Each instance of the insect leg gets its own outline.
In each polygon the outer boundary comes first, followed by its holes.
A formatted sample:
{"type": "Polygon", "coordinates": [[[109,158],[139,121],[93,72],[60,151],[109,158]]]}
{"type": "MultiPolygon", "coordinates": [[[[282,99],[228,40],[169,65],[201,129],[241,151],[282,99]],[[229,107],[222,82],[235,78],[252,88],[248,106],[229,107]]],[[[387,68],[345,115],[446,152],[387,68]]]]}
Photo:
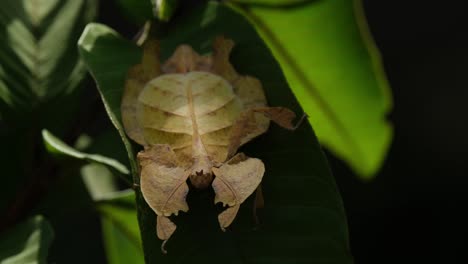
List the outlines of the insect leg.
{"type": "Polygon", "coordinates": [[[265,208],[264,207],[264,200],[263,193],[261,185],[259,185],[256,190],[256,191],[253,208],[253,215],[255,226],[254,230],[255,229],[257,229],[260,224],[260,220],[257,213],[257,209],[265,208]]]}
{"type": "Polygon", "coordinates": [[[240,206],[258,187],[262,179],[265,170],[263,162],[259,159],[247,157],[241,153],[235,156],[229,161],[224,164],[219,168],[213,167],[212,170],[215,176],[212,186],[215,192],[215,203],[220,202],[228,206],[218,217],[221,229],[223,230],[232,223],[236,216],[240,206]]]}

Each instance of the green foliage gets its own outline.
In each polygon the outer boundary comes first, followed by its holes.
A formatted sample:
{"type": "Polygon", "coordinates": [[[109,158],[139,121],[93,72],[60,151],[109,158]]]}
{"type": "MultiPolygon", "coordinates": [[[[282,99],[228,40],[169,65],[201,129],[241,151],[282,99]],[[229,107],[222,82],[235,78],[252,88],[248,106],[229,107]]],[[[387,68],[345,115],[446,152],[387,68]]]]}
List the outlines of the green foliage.
{"type": "Polygon", "coordinates": [[[96,162],[105,165],[109,166],[124,174],[129,174],[128,169],[122,164],[116,160],[97,154],[90,154],[81,152],[69,146],[46,130],[42,130],[42,136],[45,143],[48,151],[54,154],[61,154],[67,156],[73,157],[79,159],[85,160],[89,162],[96,162]]]}
{"type": "Polygon", "coordinates": [[[366,179],[374,176],[385,158],[392,136],[392,127],[385,119],[391,108],[391,97],[387,82],[382,70],[379,56],[369,37],[359,1],[340,0],[318,1],[280,1],[265,0],[261,1],[234,1],[246,4],[240,6],[244,13],[253,23],[266,41],[281,65],[291,87],[315,128],[319,140],[335,154],[346,161],[358,175],[366,179]],[[286,3],[292,4],[286,9],[267,6],[276,4],[280,6],[286,3]]]}
{"type": "MultiPolygon", "coordinates": [[[[198,192],[192,189],[188,198],[190,212],[176,218],[178,229],[167,245],[169,253],[166,257],[158,250],[160,243],[155,234],[155,215],[143,200],[139,191],[136,198],[146,263],[184,263],[192,262],[215,263],[228,259],[232,262],[279,263],[309,263],[323,259],[331,263],[353,263],[349,251],[346,222],[341,200],[326,162],[310,126],[305,124],[293,134],[273,126],[269,132],[244,149],[247,154],[263,159],[267,169],[263,183],[267,207],[261,212],[262,224],[259,230],[253,232],[251,202],[245,203],[236,221],[228,232],[222,234],[216,221],[217,210],[213,203],[212,193],[206,191],[198,192]]],[[[251,26],[243,17],[226,6],[211,2],[196,9],[182,10],[180,16],[167,24],[163,31],[167,33],[161,39],[162,56],[166,59],[178,44],[187,43],[202,53],[210,51],[211,42],[214,37],[221,34],[233,39],[237,44],[231,58],[236,69],[243,73],[258,77],[262,81],[270,104],[289,107],[301,114],[301,109],[291,92],[274,58],[251,26]]],[[[113,30],[103,25],[91,24],[85,30],[79,42],[80,52],[96,81],[109,115],[125,141],[126,145],[130,146],[120,124],[120,102],[126,70],[140,60],[141,52],[131,43],[123,39],[113,30]]],[[[133,151],[129,155],[135,164],[133,151]]],[[[136,184],[139,178],[135,174],[136,184]]]]}
{"type": "MultiPolygon", "coordinates": [[[[240,149],[246,154],[263,160],[266,168],[263,184],[265,208],[258,211],[261,225],[255,226],[252,213],[252,198],[244,203],[233,225],[223,234],[216,220],[221,208],[213,204],[214,194],[209,190],[191,190],[187,198],[191,210],[173,218],[179,228],[167,243],[168,255],[162,255],[155,230],[155,215],[145,202],[138,187],[135,191],[126,188],[139,184],[139,170],[133,145],[124,133],[121,122],[120,104],[127,69],[141,60],[141,49],[107,26],[90,22],[96,14],[97,0],[3,0],[0,4],[0,127],[2,171],[5,187],[0,196],[0,223],[0,263],[48,263],[47,255],[53,236],[52,228],[42,216],[36,216],[18,225],[20,220],[39,214],[45,214],[57,232],[48,262],[84,263],[105,249],[108,263],[243,263],[352,263],[345,215],[340,195],[310,124],[304,124],[292,133],[272,125],[269,132],[240,149]],[[106,111],[116,131],[94,116],[100,109],[89,108],[98,94],[81,98],[79,86],[85,75],[85,63],[95,80],[106,111]],[[93,218],[99,231],[91,234],[80,230],[91,228],[82,222],[93,218]],[[85,249],[91,256],[68,257],[85,249]],[[88,23],[79,41],[79,35],[88,23]]],[[[185,43],[202,53],[211,52],[211,42],[215,36],[224,35],[237,43],[230,59],[239,73],[255,76],[262,81],[270,106],[288,106],[299,115],[306,111],[321,142],[349,164],[355,171],[366,179],[373,175],[381,165],[391,138],[391,127],[384,119],[391,107],[391,99],[377,53],[368,35],[358,1],[332,0],[236,0],[230,1],[116,0],[130,19],[139,25],[152,20],[151,32],[161,40],[162,59],[166,59],[178,45],[185,43]]],[[[109,2],[101,1],[103,10],[109,2]]]]}
{"type": "Polygon", "coordinates": [[[135,196],[132,190],[118,192],[112,193],[106,197],[98,200],[97,207],[102,216],[102,224],[103,232],[109,264],[130,263],[138,264],[139,263],[144,263],[140,234],[136,215],[135,196]]]}
{"type": "Polygon", "coordinates": [[[0,260],[2,264],[15,264],[36,263],[43,264],[47,263],[46,259],[48,250],[53,239],[53,231],[48,221],[41,216],[35,216],[22,223],[19,224],[5,234],[4,233],[0,239],[0,260]]]}
{"type": "MultiPolygon", "coordinates": [[[[6,0],[0,2],[0,135],[1,141],[0,160],[4,161],[2,165],[2,174],[12,176],[3,178],[3,184],[8,187],[2,192],[0,203],[0,212],[6,211],[7,205],[12,203],[14,197],[21,194],[19,189],[35,181],[41,181],[40,172],[46,175],[51,167],[41,154],[40,127],[47,127],[60,134],[64,133],[74,120],[69,117],[77,112],[77,100],[72,100],[79,92],[78,85],[86,73],[84,66],[80,61],[76,46],[76,42],[83,27],[93,19],[96,10],[96,0],[26,0],[22,1],[6,0]]],[[[9,221],[2,213],[0,220],[9,221]]]]}
{"type": "Polygon", "coordinates": [[[141,25],[148,20],[152,20],[154,18],[158,19],[159,21],[163,21],[167,22],[172,16],[175,12],[179,5],[179,0],[117,0],[117,1],[125,15],[132,21],[137,24],[141,25]]]}
{"type": "Polygon", "coordinates": [[[150,0],[116,0],[120,7],[122,11],[126,16],[131,21],[137,24],[142,24],[148,20],[150,20],[153,18],[153,14],[152,10],[153,10],[152,4],[150,0]]]}
{"type": "MultiPolygon", "coordinates": [[[[49,263],[46,259],[52,236],[51,229],[48,223],[40,217],[36,217],[23,224],[20,231],[13,226],[18,222],[37,213],[42,215],[45,210],[35,211],[62,172],[45,153],[40,136],[41,127],[47,127],[69,140],[73,140],[72,126],[79,120],[75,117],[82,80],[86,74],[85,68],[79,57],[76,46],[77,40],[85,25],[95,17],[97,0],[25,0],[21,1],[5,0],[0,2],[0,136],[1,140],[0,159],[2,163],[2,183],[4,187],[0,195],[0,263],[49,263]],[[17,238],[9,236],[10,232],[17,232],[17,238]]],[[[62,201],[76,198],[61,196],[62,201]]],[[[56,221],[46,214],[51,222],[56,221]]]]}
{"type": "Polygon", "coordinates": [[[258,6],[271,7],[291,7],[303,4],[306,4],[315,0],[234,0],[230,2],[233,2],[258,6]]]}
{"type": "Polygon", "coordinates": [[[12,111],[29,111],[57,96],[70,93],[84,77],[85,71],[76,51],[76,45],[77,37],[85,24],[89,23],[94,16],[95,10],[95,0],[68,0],[58,1],[46,0],[38,1],[28,0],[24,1],[10,0],[5,0],[1,2],[0,15],[0,39],[1,43],[0,56],[0,109],[3,114],[12,111]]]}
{"type": "Polygon", "coordinates": [[[116,180],[110,169],[105,166],[101,164],[95,163],[90,163],[81,167],[80,171],[82,179],[84,183],[89,194],[94,201],[107,197],[108,194],[117,191],[118,189],[116,180]]]}
{"type": "Polygon", "coordinates": [[[129,140],[126,136],[121,123],[120,103],[122,96],[122,90],[127,71],[129,67],[139,62],[140,52],[137,47],[130,42],[119,38],[123,41],[114,41],[119,36],[116,32],[103,25],[91,23],[85,29],[78,43],[80,53],[97,84],[98,89],[107,112],[112,123],[117,129],[127,150],[133,175],[137,174],[138,168],[135,159],[135,154],[132,146],[129,140]],[[119,63],[115,64],[115,58],[114,54],[119,54],[119,63]],[[94,45],[99,38],[99,45],[94,45]],[[95,71],[92,69],[102,69],[102,71],[95,71]],[[116,53],[109,53],[111,51],[116,53]]]}
{"type": "Polygon", "coordinates": [[[163,21],[169,21],[169,20],[172,16],[176,10],[179,4],[179,0],[150,0],[153,4],[155,16],[160,20],[163,21]]]}

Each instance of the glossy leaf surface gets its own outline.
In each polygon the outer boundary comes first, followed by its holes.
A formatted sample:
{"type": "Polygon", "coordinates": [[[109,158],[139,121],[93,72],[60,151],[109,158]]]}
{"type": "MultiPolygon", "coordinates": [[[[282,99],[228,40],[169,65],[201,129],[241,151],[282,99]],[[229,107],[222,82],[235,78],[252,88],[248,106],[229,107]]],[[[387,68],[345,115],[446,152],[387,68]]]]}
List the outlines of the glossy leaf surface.
{"type": "Polygon", "coordinates": [[[385,119],[392,107],[390,90],[382,69],[379,55],[369,35],[360,1],[338,0],[285,1],[263,0],[261,1],[234,1],[242,3],[241,7],[247,16],[255,25],[278,59],[292,89],[307,114],[316,132],[320,142],[345,161],[363,178],[371,178],[382,165],[392,138],[392,127],[385,119]]]}

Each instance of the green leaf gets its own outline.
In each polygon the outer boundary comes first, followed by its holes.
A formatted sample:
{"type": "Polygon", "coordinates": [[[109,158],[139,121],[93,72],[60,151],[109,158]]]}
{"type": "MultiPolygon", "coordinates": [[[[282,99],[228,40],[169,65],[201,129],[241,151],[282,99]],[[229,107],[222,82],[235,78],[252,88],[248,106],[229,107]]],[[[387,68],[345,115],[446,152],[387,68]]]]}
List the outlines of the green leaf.
{"type": "Polygon", "coordinates": [[[115,181],[115,177],[112,173],[106,166],[96,163],[91,163],[83,166],[80,170],[81,175],[84,183],[90,195],[93,200],[98,200],[118,190],[117,182],[115,181]]]}
{"type": "Polygon", "coordinates": [[[135,160],[135,156],[132,145],[126,135],[122,126],[121,122],[120,103],[122,95],[122,91],[127,71],[131,66],[138,63],[141,55],[141,51],[129,41],[123,39],[113,30],[103,25],[93,23],[89,23],[86,27],[78,42],[80,54],[95,80],[107,113],[112,123],[118,131],[126,149],[129,160],[134,182],[138,182],[137,177],[138,167],[135,160]],[[115,54],[119,54],[119,63],[115,63],[115,54]],[[98,40],[100,45],[95,45],[98,40]],[[114,52],[118,53],[109,53],[109,51],[114,52]],[[94,54],[100,54],[98,57],[94,54]]]}
{"type": "Polygon", "coordinates": [[[144,263],[140,234],[138,227],[136,214],[135,195],[133,190],[127,190],[125,191],[117,192],[107,196],[106,198],[99,199],[97,206],[98,210],[101,214],[103,232],[105,245],[108,259],[108,263],[112,264],[139,263],[144,263]]]}
{"type": "Polygon", "coordinates": [[[89,23],[95,14],[96,0],[3,0],[0,5],[0,108],[2,112],[11,109],[19,111],[29,111],[38,105],[60,95],[69,94],[75,89],[86,73],[76,49],[76,41],[85,24],[89,23]]]}
{"type": "Polygon", "coordinates": [[[122,164],[116,160],[103,156],[96,154],[90,154],[78,151],[75,149],[69,146],[46,130],[42,130],[42,136],[44,141],[49,152],[61,154],[83,160],[95,162],[112,167],[121,173],[125,174],[129,174],[129,170],[122,164]]]}
{"type": "MultiPolygon", "coordinates": [[[[315,263],[353,263],[349,250],[346,219],[341,199],[323,154],[312,129],[309,124],[303,124],[297,131],[289,132],[272,125],[270,131],[242,149],[248,156],[261,158],[266,166],[263,187],[266,206],[261,212],[262,225],[255,232],[252,220],[252,200],[246,201],[231,228],[223,234],[217,222],[217,211],[212,191],[191,189],[187,198],[191,210],[174,218],[179,228],[167,244],[168,255],[164,256],[158,249],[162,242],[156,238],[155,225],[155,215],[142,198],[140,190],[136,192],[138,215],[146,263],[315,263]]],[[[164,28],[165,35],[161,40],[162,57],[167,58],[179,44],[186,43],[203,53],[210,52],[213,38],[221,34],[233,39],[237,43],[230,60],[239,72],[257,77],[262,81],[270,105],[290,107],[298,113],[303,112],[290,90],[278,64],[255,30],[242,16],[226,6],[213,2],[186,10],[182,5],[180,16],[174,17],[164,28]]],[[[131,146],[123,131],[120,119],[120,103],[126,72],[130,66],[140,62],[141,51],[132,43],[123,39],[113,30],[103,25],[89,24],[79,42],[80,52],[96,81],[111,120],[119,131],[127,146],[131,146]]],[[[129,156],[136,165],[133,151],[129,148],[129,156]]],[[[134,180],[138,184],[138,174],[135,168],[134,180]]]]}
{"type": "Polygon", "coordinates": [[[151,0],[151,1],[153,5],[155,15],[159,20],[168,22],[176,10],[179,4],[179,0],[151,0]]]}
{"type": "Polygon", "coordinates": [[[3,234],[0,238],[0,261],[2,264],[6,264],[47,263],[47,256],[49,248],[53,239],[53,231],[51,226],[46,219],[41,216],[36,216],[24,222],[17,225],[17,226],[3,234]]]}
{"type": "MultiPolygon", "coordinates": [[[[379,55],[368,32],[360,1],[339,0],[309,1],[286,8],[274,8],[255,4],[259,2],[265,4],[287,1],[253,1],[252,5],[241,5],[242,10],[255,25],[279,61],[292,89],[305,111],[309,116],[320,141],[336,155],[348,162],[355,172],[365,179],[372,177],[382,165],[392,138],[392,127],[385,119],[392,106],[390,90],[382,69],[379,55]]],[[[249,1],[239,1],[245,4],[249,1]]]]}
{"type": "Polygon", "coordinates": [[[101,216],[101,221],[103,233],[103,238],[109,263],[113,264],[122,263],[144,263],[141,242],[140,233],[136,216],[135,194],[133,190],[117,191],[118,187],[115,181],[115,177],[107,167],[99,164],[94,163],[81,167],[81,174],[91,196],[96,203],[97,209],[101,216]]]}

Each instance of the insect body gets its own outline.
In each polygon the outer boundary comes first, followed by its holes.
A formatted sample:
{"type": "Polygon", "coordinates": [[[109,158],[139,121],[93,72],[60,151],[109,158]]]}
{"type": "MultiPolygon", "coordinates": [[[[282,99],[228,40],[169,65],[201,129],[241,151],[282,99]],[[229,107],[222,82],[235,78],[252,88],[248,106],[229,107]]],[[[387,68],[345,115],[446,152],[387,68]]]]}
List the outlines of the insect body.
{"type": "Polygon", "coordinates": [[[213,54],[209,56],[200,56],[190,46],[184,45],[179,46],[174,53],[164,64],[160,65],[158,42],[152,41],[145,44],[142,63],[131,68],[128,75],[121,107],[124,127],[128,136],[145,148],[137,155],[141,169],[140,186],[145,200],[157,215],[157,233],[159,238],[166,241],[174,233],[176,226],[168,217],[181,211],[189,211],[185,198],[189,190],[187,179],[197,188],[206,188],[211,185],[215,192],[215,203],[221,202],[228,207],[217,217],[223,230],[230,225],[235,218],[240,206],[259,186],[265,170],[262,161],[237,152],[238,148],[255,137],[267,131],[270,119],[287,129],[294,129],[291,123],[296,114],[285,108],[277,107],[267,107],[261,83],[253,77],[239,75],[229,62],[229,54],[234,45],[231,40],[219,37],[214,41],[213,54]]]}

